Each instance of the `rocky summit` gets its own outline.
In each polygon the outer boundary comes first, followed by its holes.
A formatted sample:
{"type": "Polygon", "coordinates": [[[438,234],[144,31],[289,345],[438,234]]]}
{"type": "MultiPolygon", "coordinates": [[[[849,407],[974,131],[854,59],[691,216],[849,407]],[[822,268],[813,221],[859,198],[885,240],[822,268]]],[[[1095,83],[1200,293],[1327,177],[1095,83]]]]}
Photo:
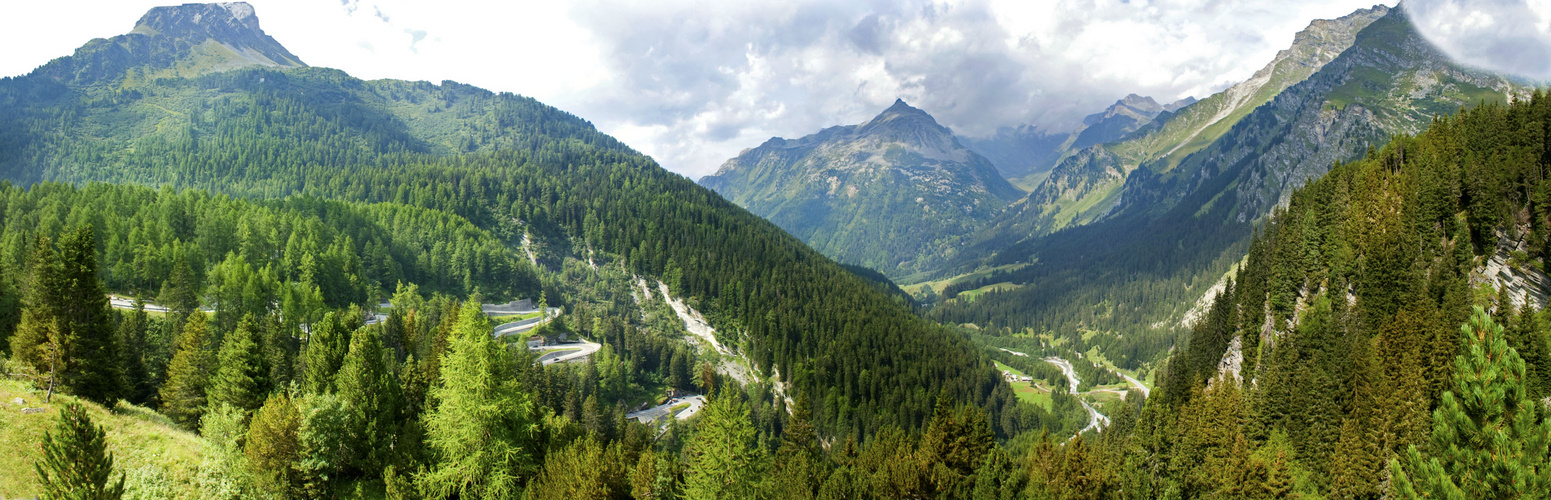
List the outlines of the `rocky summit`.
{"type": "Polygon", "coordinates": [[[248,67],[305,67],[305,63],[262,30],[253,7],[244,2],[213,4],[189,4],[153,8],[145,14],[128,34],[92,40],[77,50],[74,55],[57,59],[37,69],[35,73],[62,82],[80,84],[115,84],[168,76],[191,76],[248,67]]]}

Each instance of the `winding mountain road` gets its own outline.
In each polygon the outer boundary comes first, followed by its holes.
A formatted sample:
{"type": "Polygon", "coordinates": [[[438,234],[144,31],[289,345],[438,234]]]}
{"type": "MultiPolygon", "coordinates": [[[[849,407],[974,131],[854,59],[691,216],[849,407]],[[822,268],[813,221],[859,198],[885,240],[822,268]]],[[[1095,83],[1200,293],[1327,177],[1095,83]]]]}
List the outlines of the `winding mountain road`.
{"type": "Polygon", "coordinates": [[[1150,389],[1140,381],[1129,375],[1114,370],[1110,370],[1119,375],[1130,383],[1135,388],[1141,391],[1144,398],[1150,397],[1150,389]]]}
{"type": "Polygon", "coordinates": [[[1080,383],[1074,368],[1069,361],[1059,357],[1051,356],[1043,360],[1059,367],[1068,379],[1070,384],[1068,389],[1071,394],[1078,397],[1080,402],[1089,415],[1089,424],[1079,432],[1095,431],[1110,424],[1110,419],[1106,416],[1099,412],[1084,399],[1080,397],[1077,389],[1080,383]]]}

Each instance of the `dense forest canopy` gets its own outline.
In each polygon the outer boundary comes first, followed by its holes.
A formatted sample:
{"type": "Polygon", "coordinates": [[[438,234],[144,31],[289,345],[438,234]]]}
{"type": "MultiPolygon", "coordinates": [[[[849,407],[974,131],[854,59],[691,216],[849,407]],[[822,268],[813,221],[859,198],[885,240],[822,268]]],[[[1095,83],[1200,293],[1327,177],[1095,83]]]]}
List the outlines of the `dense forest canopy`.
{"type": "MultiPolygon", "coordinates": [[[[0,112],[8,155],[0,161],[0,172],[17,181],[115,182],[207,190],[255,200],[303,196],[380,204],[384,210],[424,210],[468,220],[512,249],[526,246],[553,268],[565,257],[597,251],[622,256],[635,274],[662,277],[677,295],[698,298],[706,315],[767,374],[779,369],[797,391],[813,397],[820,427],[839,433],[871,432],[887,421],[916,427],[928,417],[935,393],[942,388],[998,411],[1013,401],[968,342],[920,320],[867,284],[775,228],[638,154],[579,119],[530,99],[461,85],[357,80],[334,69],[242,69],[193,77],[120,82],[115,86],[74,87],[34,76],[7,79],[0,86],[0,100],[12,104],[0,112]],[[837,358],[835,352],[876,352],[870,356],[837,358]]],[[[478,279],[504,282],[479,289],[492,299],[536,288],[520,282],[521,267],[471,256],[469,266],[514,267],[508,274],[416,276],[469,285],[452,289],[427,281],[425,291],[474,292],[478,279]]],[[[386,291],[397,281],[371,276],[386,291]]]]}
{"type": "MultiPolygon", "coordinates": [[[[1551,240],[1550,102],[1545,98],[1474,108],[1344,165],[1299,191],[1252,238],[1241,270],[1152,378],[1156,391],[1093,388],[1122,381],[1095,356],[1070,368],[998,345],[1011,331],[933,325],[887,280],[857,274],[570,115],[527,98],[445,82],[362,81],[327,68],[249,69],[191,74],[139,63],[98,65],[120,52],[181,46],[98,41],[27,76],[0,80],[0,175],[14,183],[0,186],[0,334],[6,340],[0,389],[45,412],[4,412],[0,424],[41,438],[0,457],[0,495],[75,492],[159,498],[1034,498],[1513,497],[1551,490],[1551,316],[1544,312],[1544,258],[1551,240]],[[526,343],[579,339],[559,349],[597,348],[583,363],[549,363],[526,343]],[[1021,372],[1053,382],[1044,405],[1022,402],[1005,380],[1021,372]],[[156,299],[160,309],[110,307],[109,292],[156,299]],[[491,314],[482,302],[533,298],[534,310],[491,314]],[[1112,391],[1104,416],[1077,395],[1083,389],[1112,391]],[[498,322],[536,324],[517,337],[493,335],[498,322]],[[670,417],[645,423],[627,414],[664,405],[670,417]]],[[[1164,341],[1143,338],[1108,351],[1118,367],[1133,368],[1164,341]]],[[[1139,234],[1171,250],[1129,269],[1163,266],[1192,247],[1158,232],[1139,234]]],[[[1089,312],[1095,320],[1136,317],[1136,304],[1109,301],[1089,312]]],[[[1051,344],[1083,353],[1083,337],[1051,344]]]]}

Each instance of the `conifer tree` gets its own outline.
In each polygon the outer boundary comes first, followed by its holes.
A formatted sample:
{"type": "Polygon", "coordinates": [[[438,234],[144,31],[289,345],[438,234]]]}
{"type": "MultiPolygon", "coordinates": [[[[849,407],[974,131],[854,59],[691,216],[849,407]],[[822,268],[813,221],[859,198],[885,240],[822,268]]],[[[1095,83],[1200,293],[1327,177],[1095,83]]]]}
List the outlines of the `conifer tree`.
{"type": "Polygon", "coordinates": [[[352,336],[349,350],[335,383],[338,393],[351,412],[349,443],[352,449],[351,455],[357,459],[356,465],[369,475],[375,476],[393,460],[391,455],[399,425],[400,387],[393,369],[385,361],[387,355],[380,340],[380,329],[367,327],[358,331],[352,336]]]}
{"type": "Polygon", "coordinates": [[[931,420],[921,441],[919,461],[930,472],[930,479],[941,495],[962,496],[962,489],[973,488],[975,470],[984,462],[984,457],[995,445],[994,436],[983,412],[971,405],[955,406],[950,396],[945,392],[940,395],[931,420]]]}
{"type": "Polygon", "coordinates": [[[112,409],[124,392],[120,350],[111,320],[109,303],[98,276],[95,238],[92,226],[88,225],[69,232],[60,241],[60,256],[63,300],[58,323],[67,327],[69,368],[61,378],[69,392],[112,409]]]}
{"type": "Polygon", "coordinates": [[[204,313],[197,312],[190,314],[179,336],[177,348],[167,368],[167,379],[160,392],[161,411],[173,420],[188,429],[197,429],[206,405],[206,395],[213,359],[210,352],[206,319],[204,313]]]}
{"type": "Polygon", "coordinates": [[[749,421],[749,408],[737,394],[723,391],[703,407],[698,433],[687,445],[687,473],[685,479],[685,494],[688,498],[705,499],[734,499],[752,497],[755,480],[761,476],[755,467],[759,462],[759,450],[754,444],[755,431],[749,421]]]}
{"type": "Polygon", "coordinates": [[[638,454],[636,465],[632,468],[630,477],[631,493],[632,497],[638,500],[652,499],[658,497],[654,493],[657,474],[657,454],[649,447],[638,454]]]}
{"type": "Polygon", "coordinates": [[[1456,357],[1454,375],[1457,391],[1445,391],[1435,414],[1431,443],[1425,456],[1414,444],[1407,449],[1404,468],[1396,458],[1389,463],[1394,474],[1393,489],[1402,498],[1532,498],[1551,489],[1551,419],[1538,418],[1535,402],[1528,399],[1524,383],[1525,363],[1508,344],[1504,330],[1481,307],[1476,307],[1470,320],[1460,328],[1465,352],[1456,357]]]}
{"type": "Polygon", "coordinates": [[[623,497],[626,492],[626,469],[622,462],[617,443],[606,448],[593,436],[586,436],[574,441],[564,448],[552,453],[547,457],[544,465],[528,488],[527,498],[531,500],[604,500],[623,497]]]}
{"type": "Polygon", "coordinates": [[[439,383],[431,388],[430,398],[436,405],[425,415],[427,443],[435,454],[435,464],[420,477],[421,490],[431,498],[467,497],[502,498],[517,496],[520,485],[536,467],[537,451],[535,441],[538,426],[534,413],[534,404],[515,379],[512,355],[492,337],[492,324],[482,313],[478,300],[469,300],[462,308],[448,348],[441,363],[439,383]]]}
{"type": "Polygon", "coordinates": [[[775,498],[800,499],[814,498],[824,478],[824,466],[817,436],[811,422],[811,408],[805,397],[800,397],[782,433],[782,441],[773,463],[771,492],[775,498]]]}
{"type": "Polygon", "coordinates": [[[113,457],[107,449],[106,434],[102,427],[93,423],[86,411],[79,403],[66,403],[60,412],[58,422],[53,431],[45,433],[42,442],[43,456],[34,466],[43,489],[42,498],[46,500],[69,499],[111,500],[121,498],[124,492],[124,476],[120,475],[116,483],[112,481],[113,457]]]}
{"type": "Polygon", "coordinates": [[[256,410],[262,405],[269,390],[267,359],[260,347],[260,334],[257,319],[247,314],[239,322],[235,330],[228,334],[219,352],[219,365],[210,383],[209,404],[228,404],[245,412],[256,410]]]}
{"type": "Polygon", "coordinates": [[[312,325],[304,353],[305,363],[305,376],[303,380],[303,391],[314,394],[330,393],[335,390],[334,381],[346,355],[350,344],[350,336],[344,321],[337,312],[326,313],[320,321],[312,325]]]}
{"type": "Polygon", "coordinates": [[[1367,342],[1358,341],[1353,356],[1353,395],[1351,402],[1353,410],[1343,421],[1339,440],[1331,465],[1331,493],[1333,497],[1344,499],[1364,499],[1377,498],[1382,492],[1374,478],[1380,477],[1387,450],[1385,446],[1383,412],[1376,393],[1383,380],[1367,342]]]}
{"type": "Polygon", "coordinates": [[[150,378],[146,361],[145,348],[148,323],[143,301],[135,300],[135,310],[124,315],[117,329],[117,341],[122,347],[121,353],[127,400],[137,404],[146,404],[154,397],[156,386],[150,378]]]}
{"type": "Polygon", "coordinates": [[[68,331],[59,322],[62,307],[64,286],[57,252],[49,239],[41,235],[35,243],[32,255],[32,269],[28,278],[21,317],[17,330],[11,337],[10,350],[13,357],[30,366],[36,375],[35,386],[47,388],[50,400],[58,381],[58,374],[65,370],[68,359],[68,331]]]}
{"type": "Polygon", "coordinates": [[[178,317],[185,317],[198,309],[199,305],[199,297],[198,284],[186,258],[179,252],[175,257],[171,273],[163,284],[158,297],[159,302],[170,309],[178,317]]]}
{"type": "Polygon", "coordinates": [[[266,484],[265,489],[273,491],[291,491],[299,496],[299,477],[293,470],[300,453],[298,435],[301,419],[296,404],[282,391],[271,395],[254,415],[250,424],[244,451],[250,465],[266,484]]]}

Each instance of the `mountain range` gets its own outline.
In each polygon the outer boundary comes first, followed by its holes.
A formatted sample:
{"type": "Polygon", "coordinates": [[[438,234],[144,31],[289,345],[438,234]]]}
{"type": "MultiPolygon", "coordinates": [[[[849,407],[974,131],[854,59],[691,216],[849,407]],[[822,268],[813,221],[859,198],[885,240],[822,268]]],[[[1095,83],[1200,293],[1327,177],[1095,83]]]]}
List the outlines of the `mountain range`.
{"type": "Polygon", "coordinates": [[[944,273],[968,273],[945,291],[995,289],[973,301],[951,301],[935,311],[939,319],[1061,331],[1103,330],[1140,343],[1139,335],[1166,339],[1186,314],[1243,256],[1255,227],[1296,188],[1341,162],[1358,159],[1393,135],[1416,133],[1431,124],[1433,117],[1482,103],[1502,103],[1528,98],[1532,87],[1518,80],[1454,64],[1416,31],[1403,8],[1376,6],[1336,20],[1315,22],[1297,37],[1295,44],[1249,80],[1144,127],[1118,142],[1095,146],[1064,161],[1046,181],[974,238],[960,255],[982,259],[944,273]],[[1124,315],[1113,311],[1094,315],[1089,304],[1134,304],[1124,315]]]}
{"type": "Polygon", "coordinates": [[[17,403],[0,412],[0,497],[187,498],[1055,498],[1511,498],[1551,491],[1551,287],[1544,260],[1551,251],[1551,100],[1522,81],[1455,65],[1417,34],[1403,8],[1378,7],[1315,23],[1254,78],[1205,99],[1169,104],[1132,94],[1065,134],[1024,126],[966,140],[901,100],[866,122],[750,148],[697,185],[573,115],[530,98],[449,82],[368,81],[306,64],[262,31],[251,5],[226,3],[153,8],[128,34],[94,41],[23,76],[0,79],[0,397],[17,403]]]}
{"type": "Polygon", "coordinates": [[[1093,145],[1115,141],[1151,122],[1162,114],[1175,112],[1197,101],[1192,96],[1164,105],[1158,104],[1153,98],[1130,94],[1113,104],[1103,111],[1086,116],[1075,129],[1065,132],[1048,131],[1026,124],[998,129],[993,135],[982,137],[960,137],[961,143],[991,160],[1003,176],[1027,191],[1039,185],[1061,159],[1093,145]]]}
{"type": "MultiPolygon", "coordinates": [[[[899,183],[845,197],[843,205],[827,201],[821,218],[768,203],[769,193],[807,193],[786,199],[826,200],[825,169],[849,163],[845,156],[803,155],[772,160],[759,148],[728,162],[718,174],[701,181],[736,202],[786,228],[828,255],[878,268],[911,291],[950,298],[931,311],[932,317],[948,322],[1059,332],[1095,330],[1118,334],[1176,329],[1180,319],[1243,254],[1253,228],[1299,186],[1339,162],[1355,160],[1393,135],[1419,133],[1437,116],[1480,103],[1525,99],[1531,87],[1521,81],[1455,64],[1417,33],[1403,9],[1378,5],[1332,20],[1316,20],[1295,36],[1293,44],[1247,80],[1204,99],[1164,104],[1134,94],[1091,116],[1076,131],[1057,135],[1029,126],[999,130],[993,137],[957,141],[994,159],[1000,173],[1030,190],[1006,205],[982,202],[976,211],[926,213],[906,203],[929,190],[977,195],[992,183],[979,175],[956,186],[945,176],[917,184],[899,183]],[[924,236],[880,240],[881,231],[851,231],[859,222],[901,228],[914,224],[924,236]],[[1138,304],[1125,314],[1084,312],[1084,304],[1138,304]],[[899,247],[887,258],[856,259],[883,246],[899,247]],[[758,176],[727,175],[759,163],[758,176]]],[[[1157,347],[1129,348],[1143,358],[1157,347]]],[[[1166,333],[1128,338],[1167,338],[1166,333]]],[[[830,137],[827,131],[803,140],[830,137]]]]}
{"type": "MultiPolygon", "coordinates": [[[[626,313],[588,300],[628,301],[633,279],[662,281],[667,300],[686,300],[707,328],[716,329],[720,351],[686,351],[683,362],[714,361],[724,377],[738,376],[814,402],[814,423],[828,432],[867,434],[890,422],[913,426],[930,416],[932,400],[915,394],[921,387],[1015,412],[1010,390],[980,383],[997,375],[977,350],[961,337],[918,317],[887,288],[850,272],[771,224],[662,167],[580,118],[526,97],[461,84],[357,79],[339,70],[308,66],[262,31],[253,8],[242,2],[161,7],[149,11],[128,34],[94,41],[23,76],[0,79],[0,177],[21,187],[95,183],[132,184],[273,203],[315,206],[321,200],[389,207],[400,217],[445,218],[444,229],[481,231],[480,241],[501,243],[508,254],[496,262],[446,241],[419,249],[378,249],[375,242],[355,241],[336,258],[357,263],[378,287],[368,294],[380,298],[396,293],[393,264],[379,254],[403,254],[420,269],[474,269],[521,260],[548,274],[549,304],[594,310],[580,328],[592,332],[594,317],[678,349],[700,345],[680,321],[677,327],[647,326],[644,301],[626,313]],[[555,278],[599,262],[612,262],[613,284],[555,278]],[[891,391],[830,395],[858,383],[830,380],[863,374],[891,391]],[[886,368],[907,364],[897,355],[939,366],[923,378],[886,368]],[[886,344],[889,352],[861,358],[836,354],[886,344]]],[[[255,270],[292,241],[236,221],[167,231],[201,277],[210,260],[230,253],[253,259],[255,270]]],[[[867,129],[888,129],[898,142],[938,136],[939,128],[904,111],[867,129]]],[[[461,285],[441,287],[478,298],[485,278],[454,274],[437,279],[461,285]]],[[[998,183],[986,203],[1002,203],[1018,193],[981,163],[998,183]]],[[[42,227],[4,226],[8,242],[22,242],[42,227]]],[[[359,224],[349,212],[332,211],[319,207],[324,222],[359,224]]],[[[25,266],[28,245],[15,244],[6,265],[25,266]]],[[[660,376],[631,372],[633,383],[659,387],[660,376]]],[[[619,344],[613,352],[632,360],[648,354],[619,344]]],[[[106,262],[103,267],[130,269],[150,263],[106,262]]],[[[129,249],[138,243],[114,240],[105,246],[129,249]]],[[[533,286],[513,287],[512,293],[537,294],[533,286]]],[[[97,226],[124,224],[110,217],[94,221],[97,226]]],[[[641,401],[621,399],[606,403],[635,406],[641,401]]]]}

